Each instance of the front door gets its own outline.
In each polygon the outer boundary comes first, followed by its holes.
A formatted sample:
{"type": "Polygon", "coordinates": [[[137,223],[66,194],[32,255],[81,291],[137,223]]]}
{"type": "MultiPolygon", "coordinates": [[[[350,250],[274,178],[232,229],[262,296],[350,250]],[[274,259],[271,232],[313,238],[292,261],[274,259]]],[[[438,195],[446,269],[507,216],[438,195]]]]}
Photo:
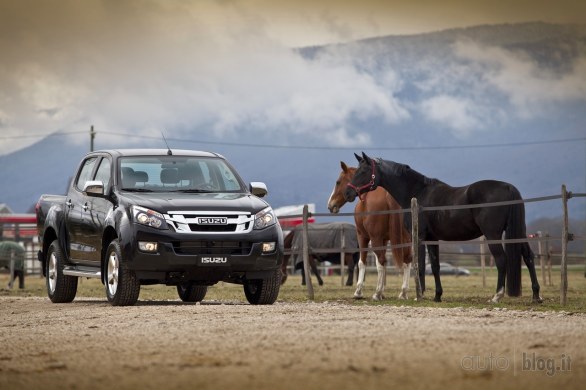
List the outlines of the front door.
{"type": "Polygon", "coordinates": [[[87,159],[83,162],[78,175],[70,189],[66,199],[65,218],[68,235],[69,256],[73,262],[85,263],[90,260],[96,249],[87,243],[87,228],[86,228],[89,212],[91,200],[82,193],[83,189],[86,182],[90,180],[95,169],[98,158],[94,156],[87,159]]]}

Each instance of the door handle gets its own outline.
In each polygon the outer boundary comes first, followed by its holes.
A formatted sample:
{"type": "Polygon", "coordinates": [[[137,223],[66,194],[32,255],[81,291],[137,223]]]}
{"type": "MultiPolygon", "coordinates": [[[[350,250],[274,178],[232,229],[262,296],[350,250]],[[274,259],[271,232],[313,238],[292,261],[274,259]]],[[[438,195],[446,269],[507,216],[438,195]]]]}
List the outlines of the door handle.
{"type": "Polygon", "coordinates": [[[68,208],[71,208],[72,207],[72,203],[70,199],[65,203],[68,208]]]}
{"type": "Polygon", "coordinates": [[[87,211],[88,210],[88,206],[87,201],[82,207],[83,211],[87,211]]]}

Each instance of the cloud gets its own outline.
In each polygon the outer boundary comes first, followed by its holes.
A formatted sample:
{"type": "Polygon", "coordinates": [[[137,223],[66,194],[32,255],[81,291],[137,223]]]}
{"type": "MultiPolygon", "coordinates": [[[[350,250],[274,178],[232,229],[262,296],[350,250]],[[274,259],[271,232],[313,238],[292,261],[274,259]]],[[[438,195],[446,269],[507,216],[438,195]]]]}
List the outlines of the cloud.
{"type": "Polygon", "coordinates": [[[427,119],[437,123],[450,129],[455,136],[461,138],[470,134],[475,130],[485,128],[478,117],[478,113],[479,109],[473,101],[463,99],[447,95],[440,95],[429,99],[424,100],[421,104],[421,109],[422,113],[427,119]]]}
{"type": "MultiPolygon", "coordinates": [[[[4,53],[0,66],[0,103],[3,111],[0,120],[4,136],[87,130],[92,123],[99,130],[157,136],[163,128],[168,136],[209,139],[242,136],[243,130],[254,136],[272,139],[292,134],[325,143],[340,145],[350,142],[370,142],[368,135],[348,124],[352,121],[380,117],[390,124],[400,122],[406,114],[387,83],[382,85],[350,65],[331,62],[326,59],[308,60],[269,38],[262,18],[235,2],[125,2],[64,1],[57,3],[41,3],[33,10],[19,2],[10,2],[0,13],[0,52],[4,53]]],[[[5,154],[36,139],[0,139],[0,154],[5,154]]],[[[101,137],[100,144],[120,143],[121,139],[101,137]]]]}
{"type": "Polygon", "coordinates": [[[471,42],[458,42],[455,47],[455,52],[460,58],[475,62],[481,70],[481,80],[489,86],[495,88],[507,97],[518,116],[526,119],[540,116],[547,112],[548,105],[558,103],[586,100],[586,53],[582,52],[572,63],[568,71],[563,71],[542,66],[523,52],[494,47],[489,47],[471,42]]]}

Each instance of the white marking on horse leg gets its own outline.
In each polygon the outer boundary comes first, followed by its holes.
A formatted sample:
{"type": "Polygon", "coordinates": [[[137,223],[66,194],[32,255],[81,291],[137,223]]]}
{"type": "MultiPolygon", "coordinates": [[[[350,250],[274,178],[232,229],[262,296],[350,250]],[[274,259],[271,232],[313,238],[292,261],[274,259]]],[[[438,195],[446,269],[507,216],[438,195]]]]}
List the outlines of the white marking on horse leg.
{"type": "Polygon", "coordinates": [[[358,263],[359,274],[358,277],[357,288],[354,294],[354,298],[362,298],[363,296],[362,290],[363,288],[365,277],[366,266],[361,259],[358,263]]]}
{"type": "Polygon", "coordinates": [[[372,299],[377,301],[384,299],[384,290],[386,282],[386,267],[380,263],[377,255],[375,254],[378,278],[377,279],[377,286],[376,291],[372,298],[372,299]]]}
{"type": "Polygon", "coordinates": [[[403,279],[401,292],[399,296],[399,299],[408,299],[408,295],[409,283],[411,267],[411,263],[405,264],[404,262],[403,267],[403,279]]]}
{"type": "Polygon", "coordinates": [[[494,296],[489,302],[496,303],[494,304],[499,303],[500,299],[504,296],[504,287],[502,287],[494,296]]]}

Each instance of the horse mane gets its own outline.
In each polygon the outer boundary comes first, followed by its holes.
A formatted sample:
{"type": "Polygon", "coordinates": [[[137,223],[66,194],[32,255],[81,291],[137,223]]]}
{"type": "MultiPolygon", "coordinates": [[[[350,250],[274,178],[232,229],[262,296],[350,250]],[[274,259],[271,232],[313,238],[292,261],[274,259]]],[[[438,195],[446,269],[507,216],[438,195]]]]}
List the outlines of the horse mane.
{"type": "Polygon", "coordinates": [[[392,174],[399,176],[404,176],[412,178],[421,183],[425,185],[446,184],[442,181],[438,179],[434,178],[430,178],[424,175],[413,169],[408,165],[387,160],[382,160],[386,162],[389,167],[392,174]]]}

